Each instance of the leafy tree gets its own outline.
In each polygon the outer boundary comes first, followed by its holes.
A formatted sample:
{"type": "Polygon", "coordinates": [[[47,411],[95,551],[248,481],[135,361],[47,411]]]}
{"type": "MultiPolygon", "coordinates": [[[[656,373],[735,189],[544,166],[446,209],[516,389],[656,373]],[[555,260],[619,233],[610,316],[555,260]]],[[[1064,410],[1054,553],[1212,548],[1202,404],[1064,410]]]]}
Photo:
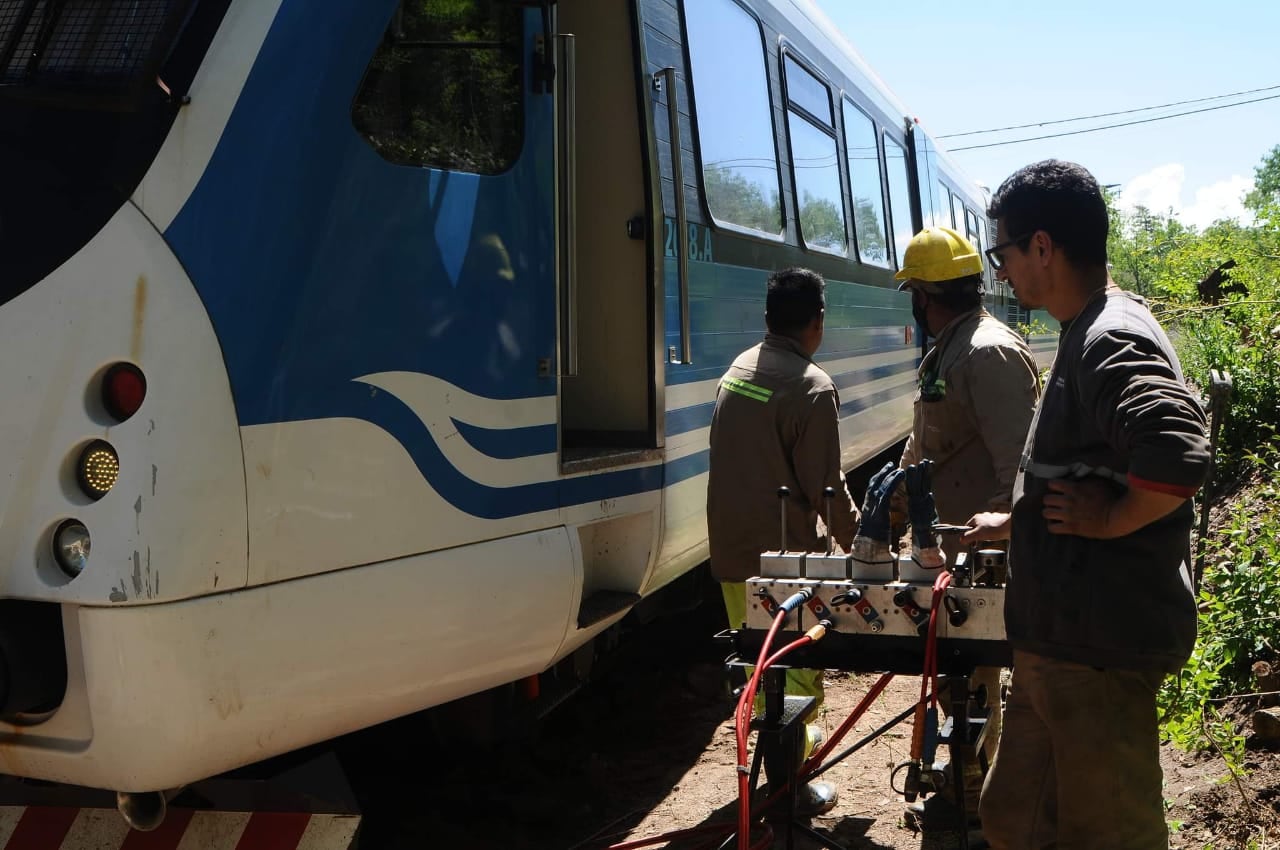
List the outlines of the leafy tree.
{"type": "Polygon", "coordinates": [[[806,244],[837,251],[843,250],[846,244],[845,224],[842,211],[830,198],[816,197],[806,190],[803,195],[799,213],[802,236],[806,244]]]}
{"type": "Polygon", "coordinates": [[[1254,189],[1246,195],[1244,202],[1247,207],[1256,213],[1264,209],[1268,203],[1274,203],[1280,201],[1280,145],[1276,145],[1268,154],[1264,156],[1263,160],[1255,169],[1254,189]]]}
{"type": "MultiPolygon", "coordinates": [[[[1255,220],[1252,225],[1220,220],[1200,233],[1170,217],[1141,208],[1125,213],[1110,205],[1112,228],[1108,248],[1113,278],[1123,287],[1147,297],[1178,346],[1188,378],[1207,390],[1212,369],[1230,371],[1234,384],[1232,409],[1220,435],[1220,456],[1228,471],[1254,454],[1266,438],[1259,424],[1280,421],[1280,197],[1255,207],[1255,220]],[[1245,290],[1226,295],[1218,304],[1204,302],[1196,284],[1230,260],[1229,281],[1245,290]]],[[[1278,145],[1266,155],[1258,169],[1260,187],[1266,189],[1265,173],[1280,177],[1280,149],[1278,145]]]]}
{"type": "Polygon", "coordinates": [[[854,220],[858,251],[862,261],[888,266],[889,262],[884,219],[878,204],[867,198],[855,198],[854,209],[854,220]]]}
{"type": "Polygon", "coordinates": [[[499,172],[517,158],[522,137],[523,102],[519,45],[519,8],[490,0],[404,0],[389,24],[384,40],[371,62],[352,110],[355,126],[381,155],[392,162],[485,173],[499,172]]]}
{"type": "Polygon", "coordinates": [[[1116,282],[1125,288],[1146,296],[1150,296],[1165,260],[1174,249],[1194,232],[1173,218],[1156,214],[1141,205],[1128,215],[1111,206],[1112,227],[1109,239],[1108,254],[1112,267],[1112,275],[1116,282]]]}
{"type": "Polygon", "coordinates": [[[777,233],[781,228],[781,210],[777,189],[772,190],[766,200],[763,187],[740,172],[728,166],[706,165],[703,171],[704,184],[708,206],[717,219],[771,233],[777,233]]]}
{"type": "Polygon", "coordinates": [[[1228,527],[1204,541],[1208,558],[1200,600],[1200,634],[1194,654],[1180,676],[1167,682],[1160,697],[1164,734],[1185,748],[1214,748],[1235,774],[1243,767],[1243,739],[1231,721],[1217,710],[1225,695],[1250,690],[1249,665],[1260,658],[1275,664],[1280,653],[1280,572],[1276,568],[1280,545],[1280,510],[1275,507],[1280,461],[1275,425],[1280,419],[1280,149],[1277,145],[1263,159],[1257,170],[1257,187],[1246,201],[1255,214],[1252,225],[1220,220],[1199,233],[1166,216],[1139,209],[1126,214],[1112,207],[1112,232],[1108,247],[1113,276],[1122,286],[1144,293],[1178,349],[1188,380],[1208,392],[1211,369],[1229,372],[1234,382],[1230,406],[1219,435],[1217,482],[1239,479],[1250,471],[1265,483],[1247,511],[1228,519],[1228,527]],[[1212,298],[1204,298],[1197,284],[1230,261],[1229,286],[1212,298]]]}

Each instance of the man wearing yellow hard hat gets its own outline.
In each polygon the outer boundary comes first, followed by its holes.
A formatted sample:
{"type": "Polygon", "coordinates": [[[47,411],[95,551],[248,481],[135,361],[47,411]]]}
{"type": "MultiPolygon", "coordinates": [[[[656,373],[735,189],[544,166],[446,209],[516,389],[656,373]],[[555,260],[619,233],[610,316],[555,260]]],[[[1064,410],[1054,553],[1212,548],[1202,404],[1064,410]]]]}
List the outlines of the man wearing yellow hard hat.
{"type": "MultiPolygon", "coordinates": [[[[961,526],[977,512],[1009,510],[1020,457],[1040,390],[1035,360],[1021,336],[983,309],[983,261],[975,246],[949,227],[930,227],[917,234],[908,245],[901,270],[896,275],[900,291],[910,292],[914,318],[934,341],[919,368],[912,429],[899,464],[904,469],[928,459],[938,521],[961,526]]],[[[907,822],[923,831],[949,831],[960,828],[955,801],[938,794],[908,808],[907,822]]],[[[990,712],[983,750],[988,762],[993,755],[1000,724],[999,669],[979,667],[970,681],[974,689],[984,685],[990,712]]],[[[965,812],[975,819],[982,778],[980,769],[965,774],[965,812]]],[[[913,523],[913,549],[937,544],[926,523],[913,523]]],[[[895,515],[906,516],[908,499],[901,489],[895,496],[895,515]]],[[[947,562],[954,565],[957,545],[947,547],[947,562]]],[[[979,763],[976,753],[969,753],[964,761],[975,768],[979,763]]]]}

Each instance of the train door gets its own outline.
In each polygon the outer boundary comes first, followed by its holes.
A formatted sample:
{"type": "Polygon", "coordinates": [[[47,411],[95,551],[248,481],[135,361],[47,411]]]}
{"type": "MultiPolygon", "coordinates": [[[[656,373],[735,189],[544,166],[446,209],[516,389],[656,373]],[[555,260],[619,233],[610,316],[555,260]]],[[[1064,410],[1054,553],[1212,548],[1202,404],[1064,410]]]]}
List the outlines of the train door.
{"type": "Polygon", "coordinates": [[[657,445],[657,430],[652,279],[647,264],[646,188],[641,119],[638,110],[635,24],[632,4],[591,0],[560,0],[555,4],[559,71],[556,80],[558,123],[558,211],[560,291],[560,441],[563,472],[628,463],[646,458],[657,445]]]}

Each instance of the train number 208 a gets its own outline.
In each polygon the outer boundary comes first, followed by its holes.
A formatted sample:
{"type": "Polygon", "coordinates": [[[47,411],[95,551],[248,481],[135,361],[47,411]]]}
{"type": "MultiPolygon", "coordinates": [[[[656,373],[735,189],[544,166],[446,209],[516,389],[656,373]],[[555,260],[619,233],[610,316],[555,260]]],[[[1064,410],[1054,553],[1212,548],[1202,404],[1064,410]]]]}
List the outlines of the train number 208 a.
{"type": "MultiPolygon", "coordinates": [[[[714,262],[711,234],[710,230],[705,226],[690,222],[687,226],[688,231],[689,261],[714,262]]],[[[676,225],[672,218],[664,218],[665,243],[664,256],[673,259],[677,257],[676,225]]]]}

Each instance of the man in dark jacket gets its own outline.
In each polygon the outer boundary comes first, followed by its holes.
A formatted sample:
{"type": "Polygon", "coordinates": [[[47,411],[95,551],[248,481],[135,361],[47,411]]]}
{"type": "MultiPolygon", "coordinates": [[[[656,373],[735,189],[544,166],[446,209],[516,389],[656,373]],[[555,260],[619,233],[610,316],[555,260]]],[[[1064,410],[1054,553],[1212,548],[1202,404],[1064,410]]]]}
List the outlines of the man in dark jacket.
{"type": "Polygon", "coordinates": [[[1188,569],[1193,496],[1207,475],[1209,457],[1203,410],[1185,384],[1176,353],[1142,300],[1117,288],[1106,267],[1107,209],[1096,179],[1079,165],[1051,160],[1024,167],[1000,185],[988,212],[997,222],[997,244],[986,253],[1024,306],[1045,309],[1062,324],[1059,347],[1024,448],[1010,514],[986,513],[973,516],[965,542],[1010,537],[1009,577],[1004,618],[1014,657],[1013,679],[997,754],[983,790],[980,814],[992,848],[1063,847],[1167,848],[1168,838],[1163,813],[1156,694],[1164,676],[1179,670],[1193,649],[1197,612],[1188,569]]]}
{"type": "MultiPolygon", "coordinates": [[[[746,615],[745,580],[759,574],[760,553],[780,546],[780,510],[785,509],[788,551],[826,551],[818,530],[818,520],[829,521],[835,542],[850,551],[857,526],[857,514],[844,483],[840,462],[838,393],[831,379],[812,359],[823,339],[825,282],[816,272],[798,268],[775,272],[767,282],[765,318],[768,332],[762,342],[739,355],[720,381],[711,425],[707,517],[712,574],[721,581],[730,625],[740,627],[746,615]],[[834,489],[830,518],[826,517],[823,493],[828,486],[834,489]],[[781,485],[790,488],[790,498],[780,507],[776,493],[781,485]]],[[[792,669],[787,671],[787,693],[823,698],[821,671],[792,669]]],[[[811,782],[800,802],[807,814],[821,813],[836,805],[836,790],[827,782],[811,782]]]]}

